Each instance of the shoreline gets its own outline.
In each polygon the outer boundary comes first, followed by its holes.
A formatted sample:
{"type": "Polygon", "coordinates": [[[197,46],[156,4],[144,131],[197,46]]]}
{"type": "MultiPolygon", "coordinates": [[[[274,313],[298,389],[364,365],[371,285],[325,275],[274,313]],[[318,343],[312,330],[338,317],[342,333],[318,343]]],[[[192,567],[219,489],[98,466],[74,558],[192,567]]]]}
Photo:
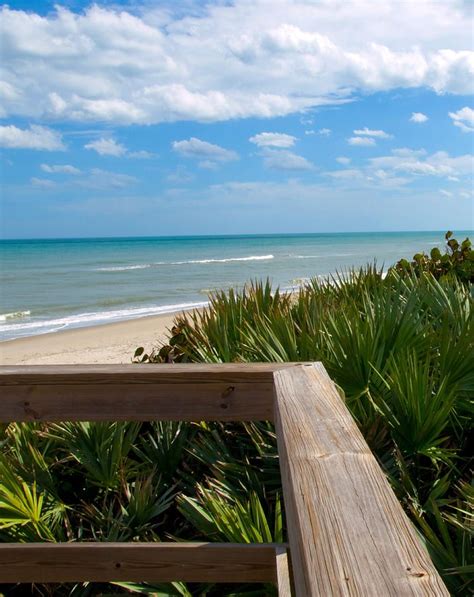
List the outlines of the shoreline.
{"type": "Polygon", "coordinates": [[[9,340],[0,341],[0,365],[73,364],[121,364],[130,363],[136,348],[142,345],[147,353],[155,346],[166,339],[176,316],[182,313],[189,313],[193,310],[153,315],[127,320],[52,332],[9,340]]]}

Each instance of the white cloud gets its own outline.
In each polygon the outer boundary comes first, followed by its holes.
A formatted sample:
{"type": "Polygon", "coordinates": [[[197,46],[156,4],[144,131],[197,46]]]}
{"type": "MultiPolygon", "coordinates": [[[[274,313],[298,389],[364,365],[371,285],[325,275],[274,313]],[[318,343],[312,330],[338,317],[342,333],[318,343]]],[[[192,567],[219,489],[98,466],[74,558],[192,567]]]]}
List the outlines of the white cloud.
{"type": "Polygon", "coordinates": [[[351,159],[347,157],[341,156],[342,157],[337,157],[336,160],[339,163],[343,165],[347,165],[350,164],[351,160],[351,159]]]}
{"type": "Polygon", "coordinates": [[[426,122],[429,118],[424,113],[418,112],[413,112],[410,118],[410,122],[418,123],[422,123],[426,122]]]}
{"type": "Polygon", "coordinates": [[[464,132],[474,132],[474,110],[468,107],[464,107],[456,112],[450,112],[449,115],[453,121],[453,124],[458,127],[464,132]]]}
{"type": "Polygon", "coordinates": [[[332,131],[328,128],[323,128],[318,130],[318,134],[322,136],[330,136],[332,131]]]}
{"type": "Polygon", "coordinates": [[[269,7],[267,0],[236,0],[231,3],[207,3],[196,9],[194,3],[185,3],[182,9],[175,12],[147,2],[132,14],[123,8],[90,6],[77,14],[62,7],[43,15],[3,7],[0,34],[2,38],[4,115],[57,118],[63,121],[95,121],[119,124],[145,124],[183,120],[217,121],[235,118],[280,116],[346,100],[358,94],[402,88],[425,87],[440,93],[470,94],[474,70],[469,5],[459,0],[404,2],[389,0],[369,3],[365,0],[310,2],[303,0],[280,0],[269,7]]]}
{"type": "Polygon", "coordinates": [[[306,135],[315,135],[316,133],[316,131],[312,129],[308,129],[310,130],[305,130],[304,133],[306,135]]]}
{"type": "Polygon", "coordinates": [[[370,137],[352,137],[348,139],[348,143],[351,145],[356,146],[367,146],[367,147],[376,145],[376,140],[370,137]]]}
{"type": "Polygon", "coordinates": [[[124,145],[121,144],[111,138],[101,138],[97,140],[84,145],[85,149],[94,150],[100,155],[108,155],[118,157],[125,155],[127,151],[124,145]]]}
{"type": "Polygon", "coordinates": [[[208,162],[228,162],[238,159],[238,154],[231,150],[226,149],[218,145],[212,144],[194,137],[189,138],[191,139],[179,141],[173,141],[172,146],[173,150],[185,157],[204,160],[200,164],[208,164],[203,167],[209,167],[208,162]]]}
{"type": "Polygon", "coordinates": [[[278,133],[264,132],[253,136],[249,138],[250,142],[255,144],[259,147],[270,147],[285,148],[292,147],[296,141],[296,137],[283,133],[278,133]]]}
{"type": "MultiPolygon", "coordinates": [[[[368,159],[365,164],[357,168],[349,167],[343,169],[322,173],[346,188],[357,181],[359,185],[387,189],[402,188],[417,179],[434,177],[448,181],[460,182],[464,179],[470,181],[472,176],[474,163],[474,156],[469,154],[452,157],[446,152],[440,151],[429,155],[424,149],[416,150],[405,148],[395,149],[388,155],[368,159]]],[[[349,162],[344,158],[336,160],[347,167],[349,162]]]]}
{"type": "Polygon", "coordinates": [[[370,166],[375,170],[379,169],[396,171],[412,175],[446,177],[472,176],[474,161],[474,156],[468,154],[455,157],[451,157],[447,152],[440,151],[428,156],[424,150],[412,150],[403,148],[403,149],[394,150],[390,156],[383,156],[369,159],[370,166]]]}
{"type": "Polygon", "coordinates": [[[80,174],[81,171],[75,167],[71,165],[55,165],[41,164],[41,168],[44,172],[51,173],[58,173],[76,175],[80,174]]]}
{"type": "Polygon", "coordinates": [[[21,129],[13,125],[0,126],[0,146],[8,148],[28,149],[52,151],[65,150],[60,133],[49,128],[37,125],[32,125],[27,129],[21,129]]]}
{"type": "Polygon", "coordinates": [[[261,154],[264,160],[264,165],[268,168],[277,170],[294,171],[312,170],[314,168],[313,164],[303,157],[287,150],[277,150],[265,148],[261,154]]]}
{"type": "Polygon", "coordinates": [[[376,138],[380,138],[387,139],[392,137],[392,135],[390,135],[384,131],[382,130],[373,130],[369,129],[366,127],[362,128],[364,129],[357,129],[353,131],[353,134],[357,136],[366,136],[376,138]]]}
{"type": "Polygon", "coordinates": [[[453,197],[453,193],[449,191],[442,189],[438,192],[441,194],[446,197],[451,198],[453,197]]]}
{"type": "Polygon", "coordinates": [[[36,187],[47,189],[51,189],[57,186],[55,182],[51,180],[47,179],[41,179],[36,177],[32,177],[30,180],[31,184],[36,187]]]}

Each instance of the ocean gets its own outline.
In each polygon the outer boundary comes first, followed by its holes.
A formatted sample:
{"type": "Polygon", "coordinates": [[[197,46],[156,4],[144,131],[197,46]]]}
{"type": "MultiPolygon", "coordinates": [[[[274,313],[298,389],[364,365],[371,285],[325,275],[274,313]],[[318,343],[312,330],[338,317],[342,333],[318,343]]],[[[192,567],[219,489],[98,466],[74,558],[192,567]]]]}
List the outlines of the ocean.
{"type": "MultiPolygon", "coordinates": [[[[276,287],[295,288],[310,277],[321,276],[375,261],[385,269],[402,257],[410,257],[416,252],[444,246],[443,232],[406,232],[400,233],[356,233],[136,238],[108,238],[53,240],[0,240],[0,339],[4,340],[176,311],[205,305],[211,290],[241,287],[245,282],[255,279],[269,278],[276,287]]],[[[456,238],[464,238],[469,232],[456,232],[456,238]]]]}

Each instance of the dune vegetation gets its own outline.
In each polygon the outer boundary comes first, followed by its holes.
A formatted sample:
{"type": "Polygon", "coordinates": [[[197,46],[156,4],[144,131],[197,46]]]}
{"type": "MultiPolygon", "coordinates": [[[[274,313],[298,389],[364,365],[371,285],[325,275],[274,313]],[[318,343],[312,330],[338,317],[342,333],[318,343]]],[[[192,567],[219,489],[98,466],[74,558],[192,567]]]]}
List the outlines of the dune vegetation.
{"type": "MultiPolygon", "coordinates": [[[[197,362],[322,361],[338,388],[452,594],[464,595],[473,590],[472,533],[473,529],[472,438],[474,383],[474,254],[469,241],[459,244],[448,235],[447,257],[437,251],[400,262],[385,275],[375,265],[324,280],[314,278],[293,295],[281,293],[268,282],[254,282],[243,289],[217,292],[211,297],[208,309],[177,317],[167,344],[146,355],[140,347],[135,354],[135,362],[197,362]]],[[[250,542],[285,541],[285,521],[274,428],[270,423],[228,424],[198,422],[194,423],[11,424],[0,428],[0,541],[125,541],[200,540],[250,542]]],[[[117,585],[40,586],[37,594],[88,595],[128,592],[163,595],[272,595],[276,590],[269,586],[137,585],[124,583],[117,585]]],[[[6,596],[24,594],[21,587],[3,587],[6,596]]]]}

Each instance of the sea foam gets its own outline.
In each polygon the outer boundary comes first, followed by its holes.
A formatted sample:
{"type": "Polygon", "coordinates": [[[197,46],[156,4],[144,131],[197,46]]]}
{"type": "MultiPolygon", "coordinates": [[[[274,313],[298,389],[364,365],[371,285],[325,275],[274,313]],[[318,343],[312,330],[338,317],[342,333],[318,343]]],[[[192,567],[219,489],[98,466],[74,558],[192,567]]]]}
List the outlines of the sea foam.
{"type": "Polygon", "coordinates": [[[8,339],[12,339],[33,334],[40,334],[59,331],[63,329],[85,327],[92,325],[102,324],[128,320],[143,317],[171,313],[205,307],[209,301],[202,301],[200,302],[189,302],[157,306],[123,309],[99,312],[91,312],[45,320],[14,324],[0,325],[0,332],[8,332],[8,339]]]}
{"type": "Polygon", "coordinates": [[[19,319],[30,316],[31,312],[28,310],[24,310],[26,311],[19,311],[8,313],[0,314],[0,321],[5,321],[13,319],[19,319]]]}
{"type": "Polygon", "coordinates": [[[270,254],[268,255],[254,255],[243,257],[233,257],[220,259],[216,258],[194,260],[176,261],[161,261],[148,264],[142,264],[122,266],[101,267],[94,270],[95,271],[110,272],[117,272],[121,271],[146,269],[159,266],[169,266],[195,264],[204,264],[221,263],[234,262],[257,261],[269,260],[274,259],[274,255],[270,254]]]}

